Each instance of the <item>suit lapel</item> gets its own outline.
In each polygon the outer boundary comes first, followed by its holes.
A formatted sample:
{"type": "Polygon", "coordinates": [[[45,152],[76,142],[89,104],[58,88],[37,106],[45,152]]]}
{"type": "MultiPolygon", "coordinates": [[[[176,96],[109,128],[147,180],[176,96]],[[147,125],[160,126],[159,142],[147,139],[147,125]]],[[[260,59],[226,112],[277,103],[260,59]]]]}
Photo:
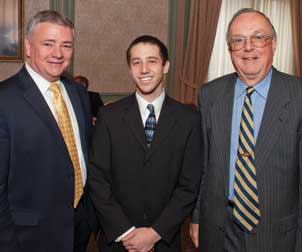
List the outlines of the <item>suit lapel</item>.
{"type": "Polygon", "coordinates": [[[40,91],[28,73],[24,66],[23,68],[19,73],[19,82],[18,82],[20,86],[23,91],[24,98],[31,107],[32,109],[37,115],[45,125],[47,127],[48,127],[55,140],[64,153],[69,157],[68,151],[63,138],[59,129],[56,121],[52,113],[47,104],[40,91]]]}
{"type": "Polygon", "coordinates": [[[160,144],[168,135],[176,121],[173,114],[175,107],[173,104],[173,100],[167,96],[166,97],[163,104],[155,133],[151,144],[148,149],[145,137],[144,128],[135,94],[129,97],[129,102],[125,105],[123,119],[125,123],[130,129],[135,138],[143,149],[145,150],[146,154],[146,160],[150,159],[152,155],[156,150],[160,144]]]}
{"type": "Polygon", "coordinates": [[[266,166],[266,163],[269,158],[272,149],[274,145],[278,138],[282,124],[287,118],[288,113],[287,109],[290,99],[288,91],[285,87],[286,87],[287,83],[283,83],[282,79],[279,72],[273,68],[273,71],[270,88],[260,128],[255,147],[255,160],[256,164],[257,176],[261,174],[262,169],[266,166]]]}
{"type": "Polygon", "coordinates": [[[146,160],[150,159],[150,158],[154,152],[158,147],[163,140],[168,136],[171,131],[172,128],[176,122],[176,118],[174,117],[175,103],[173,106],[173,100],[169,97],[166,95],[165,99],[163,103],[160,115],[158,121],[155,133],[148,152],[146,158],[146,160]]]}
{"type": "Polygon", "coordinates": [[[217,145],[214,148],[218,150],[217,159],[220,159],[218,163],[222,165],[220,167],[224,184],[225,194],[228,198],[229,188],[229,184],[230,150],[231,134],[232,122],[233,102],[234,98],[234,89],[236,81],[237,76],[235,75],[230,75],[226,83],[217,95],[217,99],[216,99],[210,112],[210,123],[212,128],[212,132],[216,134],[212,138],[216,141],[210,144],[217,145]]]}
{"type": "Polygon", "coordinates": [[[125,123],[130,129],[135,138],[143,149],[146,151],[148,150],[146,143],[144,129],[137,101],[135,95],[136,94],[134,94],[129,97],[129,102],[127,102],[124,108],[123,119],[122,119],[125,123]]]}

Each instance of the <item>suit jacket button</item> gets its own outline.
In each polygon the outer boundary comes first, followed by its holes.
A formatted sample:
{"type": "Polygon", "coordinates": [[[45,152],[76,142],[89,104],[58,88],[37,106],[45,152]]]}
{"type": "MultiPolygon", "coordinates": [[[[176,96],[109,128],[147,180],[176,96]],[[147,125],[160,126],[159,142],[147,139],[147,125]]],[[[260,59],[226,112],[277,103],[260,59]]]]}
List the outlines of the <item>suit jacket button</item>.
{"type": "Polygon", "coordinates": [[[225,198],[224,201],[224,205],[227,206],[228,206],[228,199],[225,198]]]}
{"type": "Polygon", "coordinates": [[[221,226],[219,226],[219,232],[220,230],[223,234],[225,232],[224,228],[221,226]]]}
{"type": "Polygon", "coordinates": [[[147,214],[145,213],[144,212],[143,219],[145,220],[149,219],[148,218],[147,214]]]}

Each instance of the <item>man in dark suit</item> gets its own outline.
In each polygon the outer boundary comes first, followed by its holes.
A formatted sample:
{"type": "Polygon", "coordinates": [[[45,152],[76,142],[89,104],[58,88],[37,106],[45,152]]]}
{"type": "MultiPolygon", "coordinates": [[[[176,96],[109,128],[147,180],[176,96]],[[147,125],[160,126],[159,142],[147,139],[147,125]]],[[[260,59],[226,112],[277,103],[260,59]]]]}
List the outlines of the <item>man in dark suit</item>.
{"type": "Polygon", "coordinates": [[[91,113],[92,117],[92,122],[93,126],[95,126],[97,115],[100,107],[104,105],[99,93],[91,91],[88,90],[89,86],[89,81],[86,77],[79,75],[79,76],[72,77],[74,78],[72,79],[79,83],[80,83],[85,87],[88,92],[90,104],[91,113]]]}
{"type": "Polygon", "coordinates": [[[235,14],[228,27],[227,40],[231,57],[236,73],[224,76],[202,86],[199,95],[199,106],[202,119],[202,125],[204,146],[203,153],[203,163],[204,173],[201,183],[200,198],[194,213],[191,231],[194,242],[198,244],[198,222],[199,224],[199,251],[260,252],[295,252],[302,251],[302,167],[302,85],[301,80],[281,72],[272,67],[272,63],[277,41],[275,29],[268,18],[262,13],[252,9],[242,9],[235,14]]]}
{"type": "Polygon", "coordinates": [[[72,22],[67,18],[54,11],[43,11],[38,13],[29,21],[26,32],[25,45],[26,63],[18,73],[2,83],[0,89],[0,250],[4,252],[48,252],[85,251],[90,233],[87,214],[88,202],[84,188],[86,180],[86,164],[89,134],[91,129],[90,115],[87,93],[83,86],[60,76],[69,64],[73,54],[74,34],[74,28],[72,22]]]}
{"type": "Polygon", "coordinates": [[[136,93],[100,109],[94,136],[89,164],[90,174],[88,180],[89,192],[97,210],[99,220],[106,236],[100,235],[101,252],[114,251],[145,252],[154,250],[158,252],[175,252],[180,251],[180,226],[185,217],[191,212],[198,193],[201,167],[200,155],[201,143],[200,116],[192,108],[179,103],[164,93],[164,75],[168,72],[169,66],[167,47],[155,37],[146,35],[137,38],[131,43],[127,51],[127,58],[130,74],[136,86],[136,93]]]}

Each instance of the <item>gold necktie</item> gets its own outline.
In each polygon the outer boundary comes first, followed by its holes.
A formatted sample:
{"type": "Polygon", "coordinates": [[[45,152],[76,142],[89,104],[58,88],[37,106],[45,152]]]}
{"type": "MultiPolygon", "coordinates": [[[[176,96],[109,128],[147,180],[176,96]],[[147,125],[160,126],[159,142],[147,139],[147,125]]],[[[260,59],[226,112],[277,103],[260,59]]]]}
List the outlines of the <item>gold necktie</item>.
{"type": "Polygon", "coordinates": [[[74,208],[76,208],[79,201],[83,193],[83,186],[80,166],[76,144],[74,134],[70,117],[68,110],[60,90],[58,83],[55,82],[50,85],[49,89],[53,94],[53,103],[55,111],[57,118],[57,123],[63,136],[66,145],[74,168],[75,187],[74,190],[74,208]]]}

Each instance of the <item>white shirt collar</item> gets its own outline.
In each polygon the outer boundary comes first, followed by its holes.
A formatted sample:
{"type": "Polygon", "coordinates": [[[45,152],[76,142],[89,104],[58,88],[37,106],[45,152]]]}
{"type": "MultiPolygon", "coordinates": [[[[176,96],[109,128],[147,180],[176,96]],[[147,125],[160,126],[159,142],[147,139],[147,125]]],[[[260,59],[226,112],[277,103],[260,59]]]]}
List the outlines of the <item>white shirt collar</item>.
{"type": "MultiPolygon", "coordinates": [[[[51,83],[43,77],[30,67],[28,63],[25,63],[25,67],[29,74],[31,76],[35,83],[38,87],[43,96],[48,92],[48,89],[51,83]]],[[[62,84],[60,80],[57,81],[57,82],[59,85],[62,90],[62,84]]]]}
{"type": "Polygon", "coordinates": [[[150,112],[147,108],[148,103],[149,104],[151,104],[154,106],[154,110],[156,119],[156,121],[158,121],[161,110],[165,97],[165,92],[164,89],[160,96],[153,101],[151,102],[146,101],[143,97],[138,94],[137,92],[135,93],[139,108],[140,112],[143,122],[144,125],[145,123],[145,122],[150,112]]]}

